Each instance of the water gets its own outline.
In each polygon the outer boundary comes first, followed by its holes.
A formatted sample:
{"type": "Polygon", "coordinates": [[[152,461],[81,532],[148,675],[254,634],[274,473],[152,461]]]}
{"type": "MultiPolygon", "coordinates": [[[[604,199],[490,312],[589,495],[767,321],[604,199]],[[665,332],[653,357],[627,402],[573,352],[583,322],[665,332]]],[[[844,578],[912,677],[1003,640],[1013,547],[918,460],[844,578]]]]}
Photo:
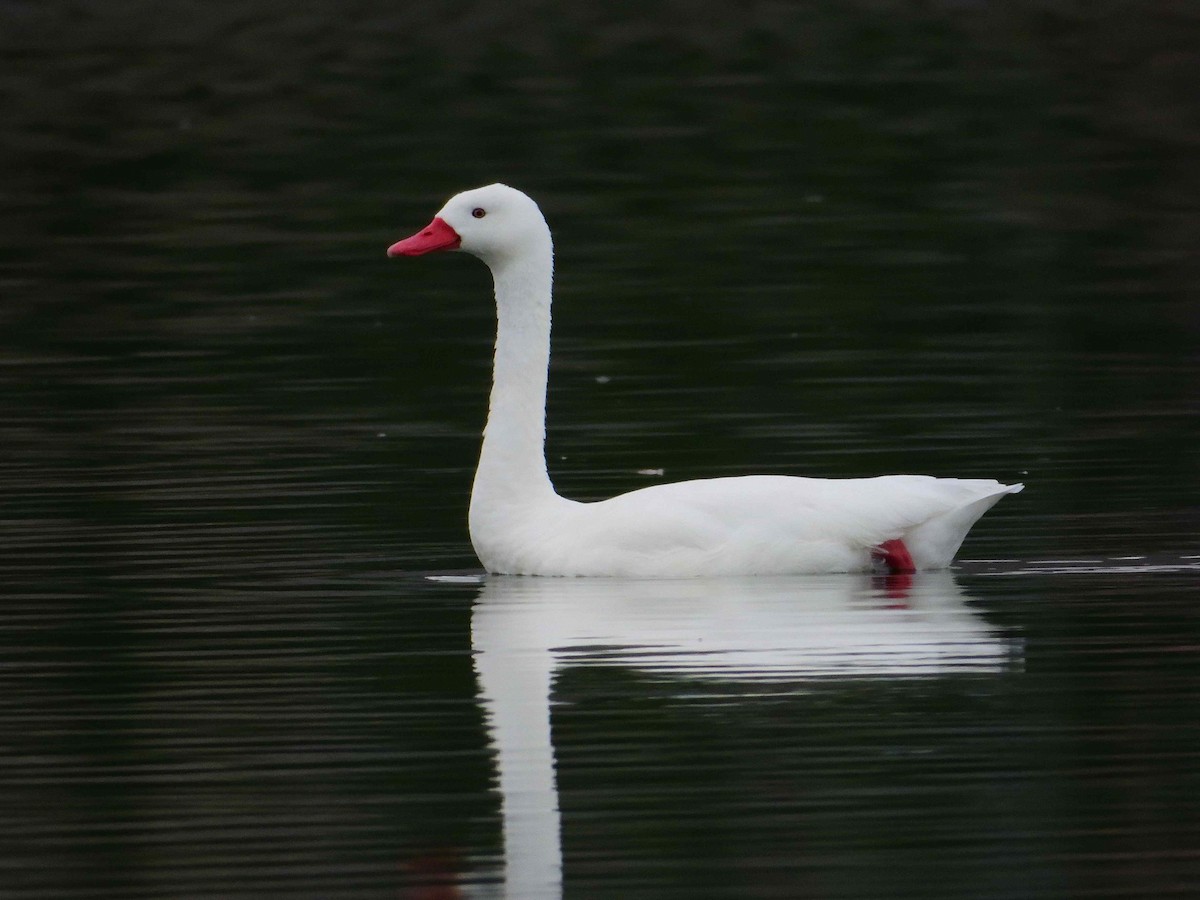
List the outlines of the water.
{"type": "Polygon", "coordinates": [[[714,10],[694,15],[521,3],[456,11],[258,3],[228,13],[176,4],[2,8],[0,87],[6,111],[0,293],[0,895],[7,897],[396,896],[649,897],[1156,897],[1193,895],[1200,886],[1197,568],[1197,211],[1191,14],[1164,8],[1137,21],[1050,4],[910,8],[861,2],[822,11],[714,10]],[[480,580],[465,532],[465,507],[484,409],[492,328],[485,269],[467,258],[386,261],[385,246],[423,225],[448,193],[499,178],[535,194],[555,228],[559,274],[547,439],[553,477],[564,494],[586,500],[666,479],[761,472],[846,476],[910,470],[1027,482],[975,527],[957,570],[902,583],[856,578],[647,583],[480,580]]]}

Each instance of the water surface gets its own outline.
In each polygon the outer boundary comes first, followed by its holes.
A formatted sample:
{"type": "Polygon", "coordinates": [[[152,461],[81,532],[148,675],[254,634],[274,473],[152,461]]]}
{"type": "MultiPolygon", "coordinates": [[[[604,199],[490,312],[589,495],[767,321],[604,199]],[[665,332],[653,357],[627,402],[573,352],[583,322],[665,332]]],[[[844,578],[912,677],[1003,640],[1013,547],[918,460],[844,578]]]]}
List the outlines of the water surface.
{"type": "Polygon", "coordinates": [[[449,887],[471,897],[1188,897],[1200,887],[1197,568],[1197,226],[1194,16],[1164,4],[1137,19],[1060,4],[842,4],[836,9],[717,8],[696,14],[537,4],[373,7],[260,1],[226,12],[180,4],[19,5],[0,8],[0,88],[6,108],[0,295],[0,893],[7,897],[395,897],[449,887]],[[565,495],[586,500],[668,479],[766,472],[834,476],[913,471],[1027,482],[976,526],[957,570],[900,583],[860,578],[638,583],[481,579],[465,533],[465,509],[485,406],[493,323],[486,270],[466,257],[386,261],[385,246],[421,226],[451,192],[497,179],[539,199],[556,234],[558,275],[548,441],[551,474],[565,495]]]}

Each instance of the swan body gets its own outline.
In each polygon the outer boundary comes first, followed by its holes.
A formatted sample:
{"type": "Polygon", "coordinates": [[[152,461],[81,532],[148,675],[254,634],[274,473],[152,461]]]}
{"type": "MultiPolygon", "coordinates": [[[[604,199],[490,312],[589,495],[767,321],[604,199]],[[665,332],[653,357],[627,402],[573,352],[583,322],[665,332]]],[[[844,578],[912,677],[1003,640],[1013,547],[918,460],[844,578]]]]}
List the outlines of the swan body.
{"type": "Polygon", "coordinates": [[[973,523],[1003,496],[1024,488],[991,480],[902,475],[855,479],[829,479],[763,475],[707,479],[650,486],[598,502],[581,503],[558,496],[548,476],[545,459],[545,407],[550,344],[553,249],[549,228],[534,200],[512,188],[497,183],[451,197],[426,229],[389,247],[389,256],[413,256],[440,250],[462,250],[483,259],[493,274],[497,315],[497,334],[489,412],[469,507],[469,529],[474,550],[489,573],[572,576],[675,577],[869,571],[880,560],[893,572],[947,567],[973,523]]]}

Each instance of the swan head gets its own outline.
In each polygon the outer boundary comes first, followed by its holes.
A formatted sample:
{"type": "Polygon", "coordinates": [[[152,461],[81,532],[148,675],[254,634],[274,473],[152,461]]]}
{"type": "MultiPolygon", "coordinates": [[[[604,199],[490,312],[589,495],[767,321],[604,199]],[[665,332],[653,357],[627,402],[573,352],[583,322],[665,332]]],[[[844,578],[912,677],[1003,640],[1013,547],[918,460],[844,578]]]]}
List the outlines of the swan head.
{"type": "Polygon", "coordinates": [[[550,245],[549,229],[536,203],[523,192],[498,183],[458,193],[447,202],[428,225],[416,234],[392,245],[387,251],[389,256],[415,256],[442,250],[461,250],[481,258],[491,266],[532,250],[539,250],[550,245]]]}

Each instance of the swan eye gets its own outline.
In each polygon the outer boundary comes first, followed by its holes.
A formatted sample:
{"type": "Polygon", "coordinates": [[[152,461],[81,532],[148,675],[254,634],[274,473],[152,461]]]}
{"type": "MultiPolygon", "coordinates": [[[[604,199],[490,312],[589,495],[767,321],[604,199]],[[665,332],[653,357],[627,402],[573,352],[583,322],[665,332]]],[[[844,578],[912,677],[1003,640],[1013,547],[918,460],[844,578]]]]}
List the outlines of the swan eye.
{"type": "Polygon", "coordinates": [[[478,219],[483,218],[486,214],[486,210],[478,207],[472,210],[472,216],[478,219]]]}

